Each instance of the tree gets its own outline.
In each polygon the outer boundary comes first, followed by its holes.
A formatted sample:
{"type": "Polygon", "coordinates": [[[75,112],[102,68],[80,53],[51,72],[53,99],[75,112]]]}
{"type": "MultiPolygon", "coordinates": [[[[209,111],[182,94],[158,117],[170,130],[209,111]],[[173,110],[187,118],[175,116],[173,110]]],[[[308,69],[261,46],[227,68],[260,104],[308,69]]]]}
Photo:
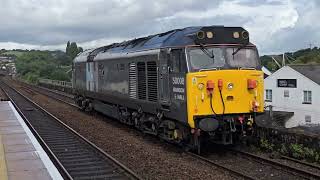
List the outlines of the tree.
{"type": "Polygon", "coordinates": [[[66,50],[66,54],[68,54],[70,45],[70,41],[67,42],[66,50]]]}
{"type": "Polygon", "coordinates": [[[78,52],[80,52],[78,53],[83,52],[83,48],[82,47],[78,47],[78,52]]]}
{"type": "Polygon", "coordinates": [[[76,43],[77,42],[73,42],[71,43],[68,41],[66,49],[66,53],[68,57],[69,56],[72,60],[73,59],[77,56],[78,53],[83,52],[83,48],[82,47],[78,47],[76,43]]]}

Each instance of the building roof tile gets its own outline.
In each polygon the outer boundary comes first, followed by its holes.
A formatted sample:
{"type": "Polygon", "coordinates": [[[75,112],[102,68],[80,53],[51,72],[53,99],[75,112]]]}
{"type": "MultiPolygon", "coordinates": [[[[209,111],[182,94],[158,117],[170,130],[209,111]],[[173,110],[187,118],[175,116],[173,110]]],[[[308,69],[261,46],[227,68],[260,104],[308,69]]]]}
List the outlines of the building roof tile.
{"type": "Polygon", "coordinates": [[[288,65],[292,68],[302,74],[316,83],[320,85],[320,64],[309,64],[307,65],[288,65]]]}

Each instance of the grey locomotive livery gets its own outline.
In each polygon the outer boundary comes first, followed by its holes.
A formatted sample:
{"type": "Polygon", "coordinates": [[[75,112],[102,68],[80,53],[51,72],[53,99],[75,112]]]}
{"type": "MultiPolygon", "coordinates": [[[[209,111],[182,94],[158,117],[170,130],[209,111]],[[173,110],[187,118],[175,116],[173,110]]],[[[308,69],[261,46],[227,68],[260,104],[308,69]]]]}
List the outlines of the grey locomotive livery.
{"type": "MultiPolygon", "coordinates": [[[[125,120],[128,124],[138,123],[127,117],[133,114],[128,111],[133,110],[137,111],[137,116],[142,114],[145,119],[139,122],[157,121],[156,118],[164,116],[187,124],[185,80],[187,69],[185,58],[185,50],[183,46],[194,44],[193,40],[186,35],[193,34],[199,31],[202,27],[192,27],[188,28],[175,30],[164,33],[141,38],[114,44],[102,47],[92,50],[88,50],[80,54],[75,58],[74,63],[73,85],[75,90],[77,104],[85,110],[89,111],[94,109],[112,117],[125,120]]],[[[148,129],[154,133],[151,125],[148,129]]],[[[138,126],[142,124],[134,124],[138,126]]]]}
{"type": "MultiPolygon", "coordinates": [[[[216,135],[215,131],[219,129],[223,135],[223,142],[233,142],[225,137],[233,132],[228,129],[232,120],[226,120],[229,124],[224,125],[224,121],[220,121],[221,125],[217,126],[217,119],[212,118],[204,123],[200,123],[207,113],[210,117],[219,115],[212,113],[210,109],[204,115],[192,116],[203,111],[196,109],[191,111],[192,106],[187,104],[194,100],[187,94],[193,90],[187,88],[188,84],[197,84],[197,78],[193,78],[192,83],[187,80],[188,73],[193,73],[198,77],[210,77],[213,71],[219,72],[217,68],[205,69],[198,69],[200,65],[216,62],[213,55],[214,51],[224,52],[217,55],[216,61],[227,58],[230,50],[238,48],[231,57],[239,51],[238,57],[242,57],[243,51],[247,52],[247,57],[257,54],[255,46],[249,43],[249,36],[247,31],[240,27],[207,26],[205,27],[190,27],[173,30],[163,33],[135,39],[98,48],[84,51],[75,58],[73,64],[73,86],[76,104],[85,111],[95,110],[119,120],[124,123],[134,126],[144,132],[158,136],[168,141],[199,149],[199,144],[200,129],[210,131],[210,135],[216,135]],[[191,51],[196,57],[192,62],[191,51]],[[208,48],[214,48],[211,56],[208,48]]],[[[219,70],[239,69],[239,67],[233,67],[232,63],[223,62],[219,70]]],[[[201,103],[208,103],[209,95],[205,97],[203,92],[201,103]]],[[[207,84],[208,93],[212,91],[211,80],[207,84]]],[[[248,64],[250,59],[243,62],[248,64]]],[[[252,59],[253,65],[256,59],[252,59]]],[[[198,104],[197,100],[192,104],[198,104]]],[[[246,114],[240,117],[246,118],[246,114]]]]}

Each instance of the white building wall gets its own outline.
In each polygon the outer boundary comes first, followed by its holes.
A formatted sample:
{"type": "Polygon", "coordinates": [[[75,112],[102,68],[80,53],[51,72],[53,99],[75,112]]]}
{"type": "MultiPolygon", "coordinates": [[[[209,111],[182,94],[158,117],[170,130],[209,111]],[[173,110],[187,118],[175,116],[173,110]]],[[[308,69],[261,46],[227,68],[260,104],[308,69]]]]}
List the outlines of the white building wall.
{"type": "Polygon", "coordinates": [[[306,125],[305,118],[307,115],[311,116],[311,124],[320,124],[320,85],[319,85],[301,74],[288,66],[285,66],[271,75],[265,79],[265,89],[272,89],[272,102],[266,102],[266,105],[272,105],[274,111],[283,111],[294,112],[294,116],[285,123],[287,128],[295,127],[301,125],[306,125]],[[297,88],[287,88],[277,87],[277,79],[297,79],[297,88]],[[304,96],[303,91],[312,91],[312,104],[303,104],[304,100],[304,96]],[[284,90],[289,90],[289,97],[284,97],[284,90]]]}

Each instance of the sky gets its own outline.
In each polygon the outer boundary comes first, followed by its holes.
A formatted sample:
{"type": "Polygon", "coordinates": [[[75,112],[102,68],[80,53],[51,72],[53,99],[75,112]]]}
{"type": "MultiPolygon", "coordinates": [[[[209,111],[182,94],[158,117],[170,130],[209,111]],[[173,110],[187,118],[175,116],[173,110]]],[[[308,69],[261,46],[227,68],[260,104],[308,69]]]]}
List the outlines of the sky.
{"type": "Polygon", "coordinates": [[[251,42],[257,45],[260,54],[271,54],[287,52],[309,47],[320,46],[320,0],[181,0],[177,1],[169,0],[53,0],[0,0],[0,49],[17,49],[64,50],[67,41],[76,42],[85,49],[101,46],[134,38],[167,31],[173,29],[194,26],[220,25],[229,26],[241,26],[249,31],[251,42]]]}

